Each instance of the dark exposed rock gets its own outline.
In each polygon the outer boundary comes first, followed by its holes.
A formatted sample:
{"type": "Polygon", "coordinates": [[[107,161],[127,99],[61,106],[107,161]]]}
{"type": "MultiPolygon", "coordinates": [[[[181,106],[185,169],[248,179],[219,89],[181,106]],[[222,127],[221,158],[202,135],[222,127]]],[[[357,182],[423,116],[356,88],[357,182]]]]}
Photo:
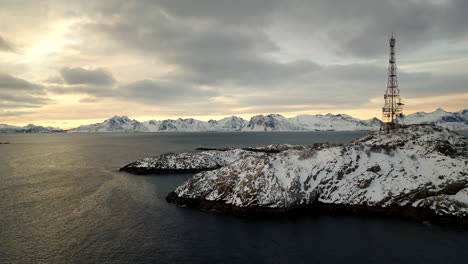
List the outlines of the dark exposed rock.
{"type": "Polygon", "coordinates": [[[130,173],[137,175],[147,175],[152,174],[156,175],[173,174],[189,174],[218,169],[221,167],[216,167],[199,169],[195,169],[191,168],[187,169],[165,169],[151,168],[151,169],[140,167],[125,166],[121,168],[118,170],[130,173]]]}
{"type": "Polygon", "coordinates": [[[225,151],[232,150],[232,148],[216,148],[202,147],[198,147],[200,148],[196,148],[195,150],[200,151],[212,151],[210,150],[219,151],[225,151]]]}
{"type": "Polygon", "coordinates": [[[342,204],[330,204],[317,201],[310,204],[297,205],[285,208],[272,208],[256,206],[242,207],[236,206],[218,201],[211,201],[199,198],[187,198],[178,196],[175,192],[170,192],[166,198],[167,202],[178,205],[207,210],[211,210],[242,217],[257,218],[284,217],[289,217],[292,215],[309,215],[334,214],[387,217],[401,218],[422,223],[427,222],[444,226],[453,226],[457,227],[468,228],[468,218],[463,218],[452,216],[442,216],[437,214],[432,210],[425,208],[420,208],[409,206],[398,206],[386,207],[342,204]]]}
{"type": "Polygon", "coordinates": [[[380,171],[381,171],[381,167],[378,165],[374,165],[376,166],[373,166],[367,169],[367,171],[373,172],[376,173],[380,171]]]}

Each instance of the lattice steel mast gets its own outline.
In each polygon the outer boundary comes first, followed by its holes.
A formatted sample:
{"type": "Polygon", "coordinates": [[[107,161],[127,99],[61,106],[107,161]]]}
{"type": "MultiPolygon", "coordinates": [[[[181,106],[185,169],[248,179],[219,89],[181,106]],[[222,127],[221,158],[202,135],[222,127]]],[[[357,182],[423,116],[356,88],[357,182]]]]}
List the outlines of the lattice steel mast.
{"type": "Polygon", "coordinates": [[[386,92],[384,96],[385,104],[382,110],[382,114],[383,130],[389,130],[395,128],[395,119],[402,115],[403,104],[400,97],[399,92],[397,77],[397,69],[395,55],[395,46],[396,42],[395,38],[392,33],[392,36],[389,41],[390,49],[389,61],[388,72],[388,79],[386,92]]]}

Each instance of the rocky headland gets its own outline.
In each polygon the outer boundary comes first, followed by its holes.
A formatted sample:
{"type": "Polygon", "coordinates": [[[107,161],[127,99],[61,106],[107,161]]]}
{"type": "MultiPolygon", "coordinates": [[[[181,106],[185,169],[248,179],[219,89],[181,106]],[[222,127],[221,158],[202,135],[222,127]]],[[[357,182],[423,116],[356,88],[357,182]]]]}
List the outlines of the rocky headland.
{"type": "Polygon", "coordinates": [[[468,139],[446,129],[427,125],[410,125],[388,132],[375,131],[346,145],[336,146],[317,144],[309,146],[273,145],[257,148],[235,149],[214,149],[190,153],[170,154],[139,160],[120,169],[137,174],[198,172],[168,195],[167,200],[172,203],[206,209],[212,209],[231,214],[251,216],[264,216],[303,213],[311,214],[329,212],[403,217],[419,221],[429,221],[434,223],[468,227],[468,139]]]}

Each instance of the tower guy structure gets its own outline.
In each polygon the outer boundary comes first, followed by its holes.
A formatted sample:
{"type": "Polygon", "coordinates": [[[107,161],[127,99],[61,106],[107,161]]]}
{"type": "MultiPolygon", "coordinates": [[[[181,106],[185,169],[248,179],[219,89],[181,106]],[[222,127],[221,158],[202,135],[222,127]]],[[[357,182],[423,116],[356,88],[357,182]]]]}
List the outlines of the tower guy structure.
{"type": "Polygon", "coordinates": [[[392,36],[389,41],[390,50],[388,71],[388,75],[387,88],[384,96],[385,104],[382,109],[382,115],[383,129],[387,131],[396,127],[395,119],[401,116],[402,112],[403,104],[400,97],[399,92],[397,76],[397,70],[395,54],[395,48],[396,40],[392,33],[392,36]]]}

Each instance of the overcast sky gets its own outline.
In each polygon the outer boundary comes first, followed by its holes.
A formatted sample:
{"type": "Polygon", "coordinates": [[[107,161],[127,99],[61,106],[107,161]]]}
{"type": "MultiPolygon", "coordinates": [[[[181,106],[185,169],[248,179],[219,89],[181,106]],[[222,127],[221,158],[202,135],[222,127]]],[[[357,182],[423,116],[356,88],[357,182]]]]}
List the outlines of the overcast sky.
{"type": "Polygon", "coordinates": [[[98,121],[117,115],[125,115],[140,120],[191,117],[206,120],[235,115],[247,118],[256,114],[280,113],[288,117],[303,114],[345,113],[360,118],[380,117],[386,85],[388,56],[388,39],[393,31],[397,37],[397,59],[399,83],[405,114],[442,108],[451,112],[468,108],[468,1],[464,0],[315,0],[168,0],[136,1],[0,0],[0,123],[23,125],[30,123],[67,128],[98,121]]]}

